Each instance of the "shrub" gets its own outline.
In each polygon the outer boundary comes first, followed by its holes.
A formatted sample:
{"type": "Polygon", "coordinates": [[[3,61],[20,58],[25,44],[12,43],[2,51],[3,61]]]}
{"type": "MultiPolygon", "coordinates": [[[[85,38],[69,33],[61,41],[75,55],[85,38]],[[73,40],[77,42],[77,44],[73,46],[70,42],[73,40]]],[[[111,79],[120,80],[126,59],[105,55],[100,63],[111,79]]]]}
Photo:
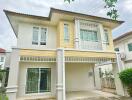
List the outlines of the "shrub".
{"type": "Polygon", "coordinates": [[[129,69],[127,69],[119,73],[119,78],[121,79],[122,83],[128,87],[128,92],[132,98],[132,68],[129,69]]]}

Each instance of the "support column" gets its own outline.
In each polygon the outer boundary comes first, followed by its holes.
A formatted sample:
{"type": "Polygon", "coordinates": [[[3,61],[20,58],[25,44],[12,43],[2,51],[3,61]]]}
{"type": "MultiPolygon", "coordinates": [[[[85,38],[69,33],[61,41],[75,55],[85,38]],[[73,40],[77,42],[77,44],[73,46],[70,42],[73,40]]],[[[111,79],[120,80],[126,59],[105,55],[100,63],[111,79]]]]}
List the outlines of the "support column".
{"type": "Polygon", "coordinates": [[[57,48],[57,80],[56,91],[57,95],[56,93],[57,97],[57,100],[66,100],[65,84],[65,64],[64,49],[63,48],[59,48],[58,50],[57,48]]]}
{"type": "Polygon", "coordinates": [[[79,36],[80,28],[80,24],[79,19],[76,18],[75,21],[75,49],[79,49],[79,36]]]}
{"type": "Polygon", "coordinates": [[[125,95],[124,91],[125,93],[123,86],[123,85],[119,77],[119,73],[124,69],[124,65],[123,67],[119,53],[117,53],[116,56],[117,58],[117,62],[113,64],[113,72],[115,79],[116,91],[118,95],[124,96],[125,95]]]}
{"type": "Polygon", "coordinates": [[[7,95],[9,99],[10,100],[16,100],[17,91],[18,87],[18,82],[19,68],[19,50],[15,48],[13,48],[11,56],[10,68],[9,73],[8,83],[7,90],[7,95]]]}

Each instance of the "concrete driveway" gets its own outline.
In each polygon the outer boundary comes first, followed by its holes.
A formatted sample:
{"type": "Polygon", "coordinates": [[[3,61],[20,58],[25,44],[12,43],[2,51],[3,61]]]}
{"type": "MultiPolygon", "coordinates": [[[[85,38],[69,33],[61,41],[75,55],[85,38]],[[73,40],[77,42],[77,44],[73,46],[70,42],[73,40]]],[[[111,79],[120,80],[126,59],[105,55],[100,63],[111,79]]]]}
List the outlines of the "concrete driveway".
{"type": "Polygon", "coordinates": [[[99,91],[95,91],[97,90],[93,91],[81,91],[67,92],[67,96],[66,94],[67,99],[65,100],[121,100],[119,98],[121,97],[118,96],[110,93],[99,91]]]}

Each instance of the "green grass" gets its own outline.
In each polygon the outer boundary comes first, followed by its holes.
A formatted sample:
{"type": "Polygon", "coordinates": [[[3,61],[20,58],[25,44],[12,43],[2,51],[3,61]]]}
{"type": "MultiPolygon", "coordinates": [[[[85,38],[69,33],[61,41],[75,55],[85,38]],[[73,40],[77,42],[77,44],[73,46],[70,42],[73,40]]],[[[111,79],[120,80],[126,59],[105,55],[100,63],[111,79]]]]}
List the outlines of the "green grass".
{"type": "Polygon", "coordinates": [[[3,95],[0,94],[0,100],[8,100],[7,96],[3,95]]]}

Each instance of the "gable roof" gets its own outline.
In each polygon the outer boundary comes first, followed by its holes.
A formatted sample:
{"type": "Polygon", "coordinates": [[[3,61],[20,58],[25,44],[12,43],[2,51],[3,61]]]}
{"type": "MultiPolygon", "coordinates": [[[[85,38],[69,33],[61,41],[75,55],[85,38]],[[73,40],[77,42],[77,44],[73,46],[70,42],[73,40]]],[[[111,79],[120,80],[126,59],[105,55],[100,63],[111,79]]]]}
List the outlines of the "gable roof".
{"type": "Polygon", "coordinates": [[[4,11],[6,14],[11,13],[15,15],[19,15],[24,16],[35,18],[36,16],[39,20],[40,19],[50,20],[52,16],[53,13],[63,13],[69,15],[75,15],[85,17],[89,17],[102,20],[115,22],[116,23],[120,23],[120,24],[124,23],[124,21],[114,20],[107,18],[96,16],[86,14],[75,12],[64,10],[52,8],[50,10],[49,16],[47,17],[35,15],[28,14],[17,12],[10,11],[8,10],[4,10],[4,11]]]}
{"type": "Polygon", "coordinates": [[[17,35],[13,27],[13,25],[12,25],[8,15],[12,15],[15,16],[13,15],[20,16],[30,18],[41,19],[39,20],[43,19],[41,20],[51,21],[51,19],[53,15],[53,13],[62,14],[73,16],[84,17],[85,18],[89,18],[101,21],[105,22],[109,22],[114,23],[119,25],[123,23],[124,23],[124,21],[112,20],[112,19],[100,17],[86,14],[84,14],[76,12],[68,11],[59,9],[51,8],[49,13],[48,17],[42,16],[40,16],[28,14],[16,12],[5,10],[4,11],[9,21],[16,36],[17,38],[17,35]]]}
{"type": "Polygon", "coordinates": [[[122,35],[121,35],[113,40],[115,42],[121,39],[126,37],[127,36],[132,35],[132,31],[125,33],[122,35]]]}

